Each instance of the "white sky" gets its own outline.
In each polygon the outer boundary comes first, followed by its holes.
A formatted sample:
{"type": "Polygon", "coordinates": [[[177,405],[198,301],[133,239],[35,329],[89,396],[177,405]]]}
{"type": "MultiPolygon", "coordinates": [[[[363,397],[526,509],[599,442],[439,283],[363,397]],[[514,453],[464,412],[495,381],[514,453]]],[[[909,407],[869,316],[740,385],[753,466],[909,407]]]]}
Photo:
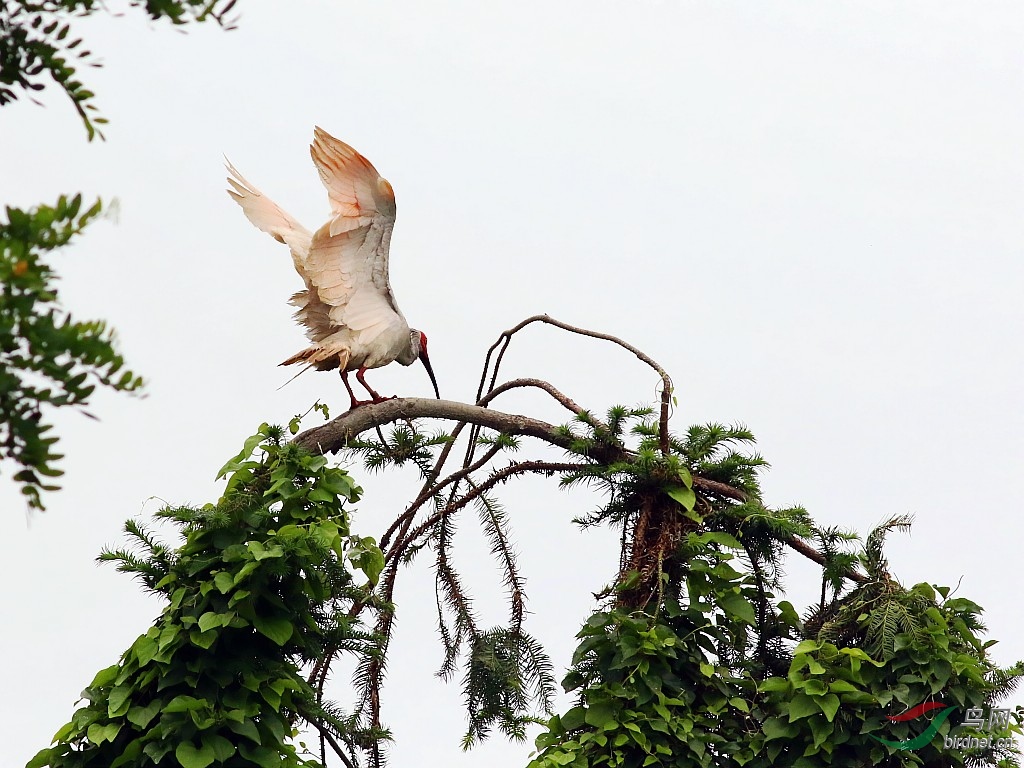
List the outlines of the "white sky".
{"type": "MultiPolygon", "coordinates": [[[[484,350],[502,330],[537,312],[623,336],[662,362],[678,384],[677,430],[697,421],[743,421],[773,466],[764,483],[769,504],[804,503],[820,523],[868,529],[895,513],[917,514],[913,536],[893,536],[888,553],[903,582],[963,583],[959,593],[983,604],[999,662],[1022,658],[1018,552],[1024,526],[1015,496],[1024,457],[1021,393],[1024,274],[1024,97],[1024,10],[1018,2],[700,3],[590,0],[428,3],[242,0],[239,30],[196,29],[186,36],[129,15],[77,24],[106,68],[82,74],[111,123],[105,144],[88,145],[69,105],[51,88],[44,109],[25,101],[0,111],[0,202],[28,206],[79,190],[121,200],[119,223],[101,222],[56,261],[65,302],[79,318],[105,317],[118,327],[127,360],[150,380],[146,400],[98,395],[92,408],[100,423],[69,413],[58,418],[67,475],[47,514],[27,517],[3,467],[0,500],[8,531],[0,544],[5,694],[0,764],[23,765],[71,715],[78,692],[146,629],[161,606],[111,568],[93,565],[101,545],[120,543],[122,520],[155,511],[160,501],[204,503],[220,494],[213,474],[262,420],[283,422],[321,397],[340,412],[347,398],[336,377],[310,373],[278,392],[289,374],[275,364],[305,344],[284,300],[300,286],[285,249],[251,227],[224,192],[223,152],[249,179],[308,225],[320,225],[328,206],[306,151],[315,123],[356,146],[395,185],[399,206],[391,279],[407,318],[428,334],[443,397],[471,399],[484,350]]],[[[568,519],[593,507],[594,498],[538,479],[505,491],[531,592],[531,627],[563,669],[596,591],[615,570],[615,536],[575,532],[568,519]]],[[[432,573],[423,559],[398,592],[400,618],[385,698],[385,718],[395,733],[394,766],[523,765],[532,747],[494,740],[466,756],[458,750],[464,722],[457,689],[431,677],[442,657],[433,629],[432,573]]],[[[658,380],[626,353],[536,329],[510,354],[506,374],[545,377],[588,408],[652,401],[658,380]]],[[[355,528],[375,536],[408,499],[414,485],[363,477],[367,493],[355,528]]],[[[467,518],[462,562],[488,620],[502,619],[499,583],[467,518]]],[[[369,377],[385,393],[429,395],[423,369],[392,366],[369,377]]],[[[816,575],[792,556],[790,584],[801,605],[814,593],[816,575]]],[[[557,422],[563,414],[535,396],[505,402],[557,422]]]]}

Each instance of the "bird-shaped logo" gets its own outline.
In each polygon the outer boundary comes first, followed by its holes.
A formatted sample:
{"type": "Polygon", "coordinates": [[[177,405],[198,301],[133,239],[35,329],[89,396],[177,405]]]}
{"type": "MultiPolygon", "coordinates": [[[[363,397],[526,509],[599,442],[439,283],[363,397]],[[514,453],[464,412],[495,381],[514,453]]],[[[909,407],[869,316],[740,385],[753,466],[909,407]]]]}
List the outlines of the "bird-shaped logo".
{"type": "Polygon", "coordinates": [[[389,248],[396,215],[395,195],[390,183],[357,151],[317,126],[310,152],[329,197],[332,217],[313,234],[250,183],[228,162],[228,192],[255,226],[289,247],[296,270],[306,286],[291,297],[296,321],[304,326],[312,345],[283,361],[280,365],[304,364],[318,370],[339,369],[353,408],[386,400],[365,381],[365,370],[381,367],[395,361],[407,366],[419,359],[426,369],[438,399],[440,395],[427,352],[427,337],[423,332],[410,328],[396,301],[389,280],[389,248]],[[372,399],[358,401],[347,378],[351,370],[372,399]]]}

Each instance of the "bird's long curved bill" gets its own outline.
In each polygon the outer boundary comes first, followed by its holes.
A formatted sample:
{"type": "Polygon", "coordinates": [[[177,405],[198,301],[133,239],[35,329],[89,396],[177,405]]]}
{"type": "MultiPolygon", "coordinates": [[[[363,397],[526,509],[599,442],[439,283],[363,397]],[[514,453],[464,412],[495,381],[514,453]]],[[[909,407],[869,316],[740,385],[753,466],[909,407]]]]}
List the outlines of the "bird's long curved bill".
{"type": "Polygon", "coordinates": [[[426,355],[424,350],[419,356],[419,358],[422,362],[429,376],[435,391],[435,395],[437,399],[440,399],[439,389],[427,353],[426,355]]]}

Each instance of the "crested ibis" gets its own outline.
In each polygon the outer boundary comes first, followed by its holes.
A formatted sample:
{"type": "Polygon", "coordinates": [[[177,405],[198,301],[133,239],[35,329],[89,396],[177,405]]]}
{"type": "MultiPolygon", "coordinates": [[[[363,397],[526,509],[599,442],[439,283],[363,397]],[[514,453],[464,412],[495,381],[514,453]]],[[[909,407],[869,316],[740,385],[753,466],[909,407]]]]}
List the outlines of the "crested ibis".
{"type": "Polygon", "coordinates": [[[440,395],[427,352],[427,335],[410,327],[397,304],[389,280],[389,245],[397,212],[393,188],[360,153],[317,126],[310,152],[330,200],[331,216],[315,233],[308,230],[251,184],[227,161],[229,193],[254,225],[289,247],[295,268],[306,287],[291,297],[296,321],[304,326],[312,345],[284,360],[280,365],[302,364],[320,370],[339,370],[353,407],[386,400],[365,381],[365,370],[381,367],[395,361],[407,366],[420,359],[426,369],[438,399],[440,395]],[[347,378],[351,370],[372,399],[358,401],[347,378]]]}

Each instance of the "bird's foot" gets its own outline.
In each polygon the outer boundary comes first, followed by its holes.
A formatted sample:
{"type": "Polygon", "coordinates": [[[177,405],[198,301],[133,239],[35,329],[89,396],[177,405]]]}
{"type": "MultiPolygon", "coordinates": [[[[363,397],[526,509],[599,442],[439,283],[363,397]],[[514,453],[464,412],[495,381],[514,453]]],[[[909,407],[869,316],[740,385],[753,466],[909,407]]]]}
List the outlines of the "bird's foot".
{"type": "Polygon", "coordinates": [[[397,396],[385,397],[378,394],[369,400],[358,400],[353,397],[350,401],[350,410],[354,410],[356,408],[368,405],[384,403],[398,398],[397,396]]]}

